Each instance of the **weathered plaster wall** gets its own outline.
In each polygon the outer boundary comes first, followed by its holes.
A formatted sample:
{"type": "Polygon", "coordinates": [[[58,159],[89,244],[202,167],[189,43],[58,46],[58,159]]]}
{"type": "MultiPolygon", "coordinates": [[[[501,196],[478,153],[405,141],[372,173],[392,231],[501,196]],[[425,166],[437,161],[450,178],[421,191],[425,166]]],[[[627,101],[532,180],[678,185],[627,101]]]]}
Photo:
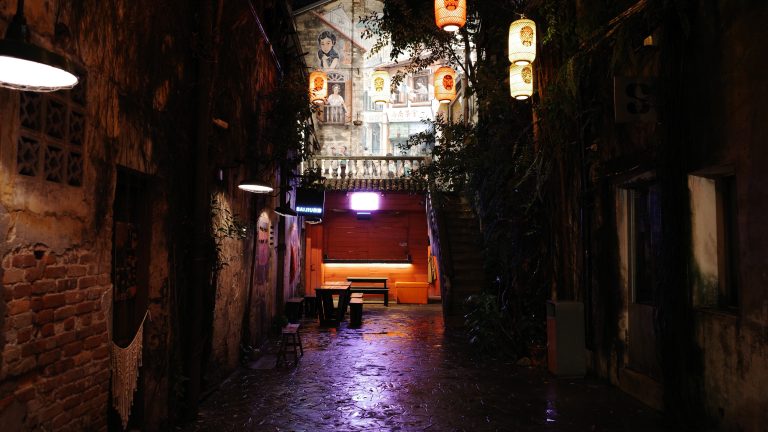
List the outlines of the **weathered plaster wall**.
{"type": "MultiPolygon", "coordinates": [[[[674,97],[677,111],[661,113],[672,117],[654,125],[615,124],[609,112],[595,135],[596,159],[590,174],[598,189],[593,210],[593,302],[592,329],[594,346],[590,349],[593,371],[650,404],[660,406],[669,392],[699,397],[705,411],[697,414],[705,423],[721,430],[762,430],[768,419],[768,402],[764,390],[768,384],[768,274],[768,230],[764,221],[768,203],[768,177],[764,168],[768,162],[768,140],[767,113],[768,81],[765,76],[768,60],[761,54],[760,42],[768,37],[768,31],[762,23],[768,18],[768,5],[745,2],[737,4],[699,4],[690,11],[690,32],[681,34],[679,28],[662,29],[658,47],[635,50],[637,64],[620,65],[616,75],[653,76],[673,69],[680,74],[679,94],[661,96],[666,101],[674,97]],[[689,338],[690,349],[675,350],[667,344],[667,352],[658,352],[659,358],[671,365],[685,356],[685,377],[674,383],[659,382],[628,368],[628,346],[633,343],[627,321],[628,290],[627,221],[620,190],[642,174],[656,177],[666,189],[661,193],[677,201],[677,207],[666,206],[662,221],[675,227],[664,231],[666,248],[674,244],[684,263],[694,263],[696,270],[684,265],[666,269],[667,278],[681,283],[663,281],[659,291],[663,300],[679,293],[686,303],[660,309],[659,314],[666,314],[666,320],[656,321],[692,329],[688,334],[661,327],[663,332],[689,338]],[[704,172],[730,173],[735,176],[737,193],[738,271],[738,311],[697,306],[704,302],[702,282],[717,283],[717,251],[713,231],[716,223],[714,187],[702,192],[701,184],[689,183],[689,175],[704,172]],[[676,58],[652,57],[676,36],[685,41],[676,58]],[[670,148],[679,149],[679,161],[663,160],[670,148]],[[685,316],[692,311],[691,322],[675,322],[675,316],[685,316]],[[652,388],[663,385],[663,394],[652,388]],[[663,141],[668,137],[677,137],[675,142],[663,141]],[[681,382],[692,388],[680,389],[681,382]]],[[[612,100],[610,85],[601,86],[601,100],[612,100]]]]}
{"type": "Polygon", "coordinates": [[[767,58],[759,53],[764,50],[760,41],[768,39],[768,30],[763,24],[768,17],[768,5],[702,5],[698,11],[692,40],[699,53],[691,69],[691,76],[699,77],[701,93],[709,93],[710,102],[698,105],[692,114],[691,123],[694,136],[701,139],[697,144],[711,150],[702,160],[701,165],[732,165],[736,179],[738,212],[738,285],[740,304],[738,315],[701,310],[696,316],[697,341],[703,353],[705,399],[709,413],[724,430],[761,430],[768,424],[768,401],[765,390],[768,386],[768,289],[768,229],[765,223],[765,215],[768,210],[768,175],[765,169],[768,164],[768,128],[765,122],[768,112],[765,102],[768,97],[767,58]],[[698,74],[702,67],[713,67],[716,74],[707,79],[698,74]],[[713,33],[720,37],[712,44],[713,33]]]}
{"type": "MultiPolygon", "coordinates": [[[[223,239],[220,249],[227,262],[210,292],[202,293],[204,311],[194,311],[189,267],[201,264],[192,262],[192,215],[194,163],[198,112],[199,61],[207,47],[200,47],[199,3],[180,1],[90,1],[27,2],[26,14],[34,43],[70,57],[80,67],[84,92],[83,169],[81,187],[18,174],[18,142],[21,105],[19,92],[0,89],[0,279],[3,284],[0,312],[0,424],[11,430],[104,430],[107,426],[109,370],[109,307],[112,301],[112,232],[117,170],[127,169],[146,180],[149,215],[147,299],[151,317],[145,324],[145,350],[133,422],[146,430],[167,430],[175,419],[186,389],[184,345],[200,344],[207,382],[214,384],[238,365],[243,320],[249,321],[249,344],[257,345],[264,340],[277,307],[275,241],[269,240],[263,264],[254,267],[252,258],[258,214],[276,204],[272,199],[254,198],[236,187],[253,170],[270,177],[274,170],[255,165],[271,152],[270,109],[281,76],[273,53],[281,54],[282,73],[288,74],[294,54],[284,55],[289,23],[276,2],[256,2],[253,9],[240,2],[218,2],[222,9],[213,8],[221,37],[212,42],[217,59],[212,78],[212,116],[217,120],[210,137],[209,183],[225,207],[243,220],[250,231],[245,239],[223,239]],[[193,314],[205,323],[204,335],[190,342],[185,319],[193,314]],[[271,47],[261,33],[263,27],[273,38],[271,47]]],[[[0,3],[0,32],[4,32],[15,7],[9,2],[0,3]]],[[[274,238],[275,214],[266,210],[268,238],[274,238]]]]}
{"type": "MultiPolygon", "coordinates": [[[[164,137],[174,135],[174,142],[184,144],[184,121],[157,123],[157,119],[170,112],[181,113],[190,105],[178,96],[186,56],[186,10],[181,3],[172,5],[176,18],[170,26],[157,26],[154,34],[141,29],[163,14],[138,2],[27,2],[25,11],[34,43],[69,56],[82,69],[80,89],[84,90],[84,126],[82,187],[17,174],[17,137],[19,133],[20,95],[16,91],[0,90],[0,209],[3,297],[0,318],[0,423],[9,430],[106,430],[110,372],[109,359],[109,312],[111,303],[112,211],[117,165],[155,176],[170,151],[164,137]],[[164,62],[150,63],[162,54],[144,50],[151,45],[163,50],[164,62]],[[65,31],[54,39],[52,33],[56,16],[65,31]],[[148,75],[148,60],[156,76],[165,76],[159,84],[148,75]],[[153,37],[163,38],[163,44],[155,44],[153,37]]],[[[168,182],[156,182],[148,197],[152,215],[149,280],[147,288],[152,318],[145,326],[145,365],[142,370],[145,427],[150,431],[168,423],[168,396],[172,334],[169,316],[170,292],[168,239],[168,182]]],[[[8,20],[15,10],[9,1],[0,5],[0,31],[4,32],[8,20]]]]}
{"type": "Polygon", "coordinates": [[[212,386],[225,378],[241,363],[241,344],[258,348],[265,342],[271,321],[277,312],[276,296],[281,286],[276,276],[277,256],[274,242],[278,216],[268,209],[277,206],[277,198],[248,193],[237,188],[238,183],[249,176],[259,176],[278,185],[278,181],[270,178],[275,162],[270,160],[270,151],[280,144],[272,142],[273,137],[280,137],[280,131],[275,131],[273,110],[281,79],[293,79],[280,74],[289,74],[289,64],[276,65],[272,52],[281,49],[287,30],[278,26],[275,2],[260,2],[254,8],[259,24],[249,8],[238,2],[225,2],[222,17],[222,33],[218,52],[220,64],[217,69],[213,116],[227,123],[227,128],[217,127],[212,145],[215,149],[214,167],[221,167],[221,178],[214,186],[213,199],[230,220],[222,221],[223,212],[213,219],[214,235],[220,238],[218,255],[222,266],[215,283],[212,305],[211,353],[206,370],[206,380],[212,386]],[[222,236],[215,231],[235,221],[246,228],[245,237],[222,236]],[[264,27],[272,47],[258,29],[264,27]]]}

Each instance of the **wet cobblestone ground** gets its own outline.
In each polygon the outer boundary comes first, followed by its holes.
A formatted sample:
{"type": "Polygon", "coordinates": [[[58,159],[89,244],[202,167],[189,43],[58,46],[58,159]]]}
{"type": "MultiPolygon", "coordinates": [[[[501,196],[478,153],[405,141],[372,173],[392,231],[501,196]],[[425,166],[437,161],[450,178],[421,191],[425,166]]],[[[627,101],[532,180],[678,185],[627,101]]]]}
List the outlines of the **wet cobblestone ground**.
{"type": "Polygon", "coordinates": [[[233,375],[202,403],[198,419],[180,430],[185,431],[435,431],[665,431],[661,416],[613,387],[588,379],[557,379],[538,369],[516,366],[512,363],[474,358],[462,335],[444,332],[440,305],[415,306],[366,304],[362,328],[348,328],[346,321],[337,329],[319,327],[315,321],[304,319],[301,331],[305,354],[297,363],[275,368],[275,355],[269,354],[233,375]]]}

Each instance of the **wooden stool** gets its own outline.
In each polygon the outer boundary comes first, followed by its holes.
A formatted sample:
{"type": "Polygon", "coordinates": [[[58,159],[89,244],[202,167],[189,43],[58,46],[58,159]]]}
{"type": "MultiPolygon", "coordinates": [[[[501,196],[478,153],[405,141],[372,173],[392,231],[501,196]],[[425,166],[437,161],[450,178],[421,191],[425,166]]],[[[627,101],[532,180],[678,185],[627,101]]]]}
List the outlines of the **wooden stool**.
{"type": "Polygon", "coordinates": [[[357,327],[361,326],[362,322],[363,304],[363,300],[361,297],[351,298],[349,303],[350,311],[350,327],[357,327]]]}
{"type": "Polygon", "coordinates": [[[301,297],[293,297],[286,300],[285,309],[285,313],[287,318],[290,323],[298,323],[302,316],[303,304],[304,299],[301,297]]]}
{"type": "Polygon", "coordinates": [[[277,357],[276,367],[280,366],[287,361],[286,355],[288,347],[292,347],[294,356],[294,364],[298,362],[299,357],[303,355],[303,348],[299,332],[299,328],[300,324],[289,324],[282,328],[280,346],[277,357]]]}
{"type": "Polygon", "coordinates": [[[315,317],[317,314],[317,299],[316,295],[312,294],[313,295],[304,295],[304,313],[306,317],[315,317]]]}

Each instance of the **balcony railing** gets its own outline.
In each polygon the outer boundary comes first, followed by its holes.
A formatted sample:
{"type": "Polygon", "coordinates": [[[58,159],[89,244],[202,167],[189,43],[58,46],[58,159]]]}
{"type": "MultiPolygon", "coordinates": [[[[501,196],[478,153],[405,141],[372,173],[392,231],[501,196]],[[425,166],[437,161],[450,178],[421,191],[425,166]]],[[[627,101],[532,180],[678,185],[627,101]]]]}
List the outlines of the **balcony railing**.
{"type": "Polygon", "coordinates": [[[428,163],[428,158],[423,156],[315,156],[307,161],[308,168],[319,169],[322,175],[327,178],[381,179],[410,178],[415,170],[428,163]]]}
{"type": "Polygon", "coordinates": [[[346,120],[346,110],[343,105],[335,106],[329,106],[331,105],[323,107],[323,111],[322,122],[330,124],[344,124],[346,120]]]}

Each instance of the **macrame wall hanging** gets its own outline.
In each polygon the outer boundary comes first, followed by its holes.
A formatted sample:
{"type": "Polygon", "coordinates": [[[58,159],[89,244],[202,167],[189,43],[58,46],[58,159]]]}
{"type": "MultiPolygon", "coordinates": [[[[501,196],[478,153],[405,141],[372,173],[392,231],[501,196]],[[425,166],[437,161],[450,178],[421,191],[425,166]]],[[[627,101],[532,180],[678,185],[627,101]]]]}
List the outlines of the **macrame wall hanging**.
{"type": "Polygon", "coordinates": [[[132,341],[127,347],[123,348],[112,342],[111,356],[112,382],[112,402],[113,406],[120,416],[124,431],[127,426],[133,402],[134,393],[137,387],[137,381],[139,373],[139,368],[142,364],[143,336],[143,327],[149,312],[146,312],[137,331],[132,341]]]}

